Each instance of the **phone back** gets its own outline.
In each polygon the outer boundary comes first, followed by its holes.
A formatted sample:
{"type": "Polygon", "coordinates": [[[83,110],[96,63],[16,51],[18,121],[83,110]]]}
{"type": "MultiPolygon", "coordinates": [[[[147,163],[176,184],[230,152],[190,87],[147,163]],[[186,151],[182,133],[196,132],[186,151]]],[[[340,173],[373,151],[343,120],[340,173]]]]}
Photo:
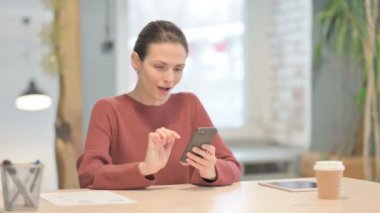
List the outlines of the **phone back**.
{"type": "Polygon", "coordinates": [[[200,127],[196,129],[196,130],[193,134],[193,135],[184,152],[181,158],[182,163],[183,162],[186,162],[186,153],[191,151],[191,149],[195,146],[200,146],[203,144],[210,144],[217,133],[217,129],[214,127],[200,127]]]}

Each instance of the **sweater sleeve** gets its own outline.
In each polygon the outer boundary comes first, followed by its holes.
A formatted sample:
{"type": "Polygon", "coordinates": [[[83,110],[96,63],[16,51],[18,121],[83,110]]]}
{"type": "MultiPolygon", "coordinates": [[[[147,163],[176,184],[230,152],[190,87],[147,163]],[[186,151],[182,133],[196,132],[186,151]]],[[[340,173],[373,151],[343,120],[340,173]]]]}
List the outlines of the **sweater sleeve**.
{"type": "Polygon", "coordinates": [[[154,184],[155,180],[154,175],[151,179],[147,178],[141,174],[138,168],[138,162],[134,162],[122,164],[114,164],[113,160],[109,153],[111,143],[116,137],[115,131],[117,131],[115,117],[110,101],[106,99],[100,100],[94,105],[91,116],[84,149],[83,153],[79,157],[77,161],[77,167],[79,178],[80,188],[103,189],[138,189],[147,187],[154,184]]]}
{"type": "MultiPolygon", "coordinates": [[[[202,178],[197,170],[195,170],[191,178],[191,183],[196,185],[209,186],[218,186],[229,185],[235,182],[239,182],[242,173],[242,169],[241,165],[228,147],[224,142],[221,136],[217,134],[212,143],[216,150],[216,156],[217,160],[216,165],[217,178],[215,181],[209,182],[202,178]]],[[[212,122],[207,113],[205,109],[199,100],[196,96],[194,96],[195,100],[192,102],[196,104],[196,126],[201,127],[199,126],[209,127],[213,126],[212,122]]]]}

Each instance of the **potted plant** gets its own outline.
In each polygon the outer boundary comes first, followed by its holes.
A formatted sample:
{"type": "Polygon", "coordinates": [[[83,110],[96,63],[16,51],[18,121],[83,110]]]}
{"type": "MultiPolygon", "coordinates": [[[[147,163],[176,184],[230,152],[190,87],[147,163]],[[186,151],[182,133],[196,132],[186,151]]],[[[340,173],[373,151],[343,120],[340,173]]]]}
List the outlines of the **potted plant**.
{"type": "Polygon", "coordinates": [[[327,52],[334,54],[341,62],[346,61],[353,65],[359,70],[363,72],[363,79],[361,92],[358,92],[363,105],[362,136],[356,143],[363,147],[361,156],[364,164],[364,173],[366,179],[380,181],[380,144],[379,117],[378,108],[379,110],[380,79],[379,71],[380,67],[380,17],[378,13],[380,12],[380,3],[376,0],[327,0],[325,4],[325,9],[318,14],[318,19],[321,31],[321,42],[316,46],[315,59],[316,65],[322,62],[324,54],[327,52]]]}

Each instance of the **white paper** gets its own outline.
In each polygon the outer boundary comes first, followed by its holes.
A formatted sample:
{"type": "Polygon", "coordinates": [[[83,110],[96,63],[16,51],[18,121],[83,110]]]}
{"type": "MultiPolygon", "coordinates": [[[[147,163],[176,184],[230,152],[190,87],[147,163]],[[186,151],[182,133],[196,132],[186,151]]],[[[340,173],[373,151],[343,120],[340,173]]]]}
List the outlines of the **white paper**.
{"type": "Polygon", "coordinates": [[[56,205],[64,206],[79,205],[93,205],[100,204],[98,205],[109,204],[123,204],[136,203],[136,201],[118,194],[108,191],[90,190],[92,191],[74,192],[67,192],[45,193],[41,193],[41,197],[46,200],[56,205]]]}

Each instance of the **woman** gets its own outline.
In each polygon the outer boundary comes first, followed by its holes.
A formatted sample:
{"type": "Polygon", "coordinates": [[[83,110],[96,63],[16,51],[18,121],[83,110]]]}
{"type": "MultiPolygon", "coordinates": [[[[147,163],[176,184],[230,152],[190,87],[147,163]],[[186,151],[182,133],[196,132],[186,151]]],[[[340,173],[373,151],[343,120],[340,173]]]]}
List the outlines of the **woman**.
{"type": "Polygon", "coordinates": [[[193,93],[181,93],[171,94],[170,92],[181,80],[188,52],[188,44],[182,31],[173,23],[166,21],[154,21],[145,26],[139,35],[131,55],[131,63],[138,76],[138,80],[134,89],[127,94],[98,100],[93,108],[86,140],[84,151],[78,159],[77,164],[80,186],[84,188],[101,189],[134,189],[145,188],[152,185],[189,183],[197,185],[212,186],[228,185],[239,180],[241,175],[241,166],[218,133],[211,144],[193,148],[192,152],[187,153],[186,163],[180,163],[180,158],[196,127],[209,127],[213,125],[207,113],[199,100],[193,93]]]}

